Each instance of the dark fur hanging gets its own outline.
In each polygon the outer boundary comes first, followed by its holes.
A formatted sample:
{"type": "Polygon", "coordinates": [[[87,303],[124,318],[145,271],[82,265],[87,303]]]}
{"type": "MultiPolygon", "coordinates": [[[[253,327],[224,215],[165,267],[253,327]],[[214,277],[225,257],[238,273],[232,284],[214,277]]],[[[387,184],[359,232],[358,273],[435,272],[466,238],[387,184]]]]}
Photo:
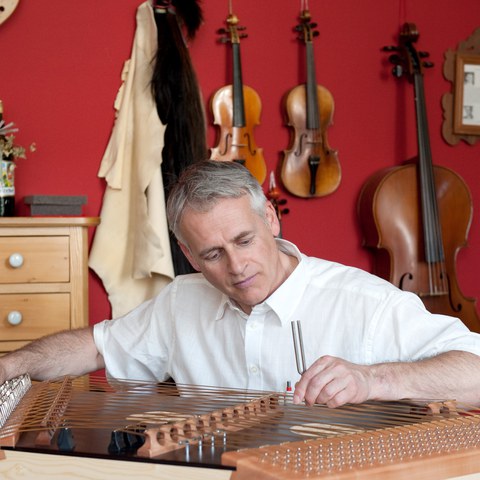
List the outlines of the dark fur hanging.
{"type": "MultiPolygon", "coordinates": [[[[165,198],[168,199],[170,189],[175,184],[180,173],[192,163],[206,159],[208,155],[206,140],[206,126],[205,115],[197,79],[182,30],[182,25],[186,32],[187,39],[193,39],[203,20],[202,12],[198,0],[157,0],[154,4],[154,14],[157,27],[158,46],[152,79],[152,92],[156,102],[158,115],[166,128],[164,136],[164,148],[162,154],[162,173],[165,191],[165,198]]],[[[189,273],[194,271],[171,235],[171,248],[175,274],[189,273]]]]}

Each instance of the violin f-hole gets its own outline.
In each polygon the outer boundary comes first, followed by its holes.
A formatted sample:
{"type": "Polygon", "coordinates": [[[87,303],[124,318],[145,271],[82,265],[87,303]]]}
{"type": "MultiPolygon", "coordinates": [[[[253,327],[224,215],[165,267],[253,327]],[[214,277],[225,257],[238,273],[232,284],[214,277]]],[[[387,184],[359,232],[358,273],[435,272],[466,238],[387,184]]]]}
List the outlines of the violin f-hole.
{"type": "Polygon", "coordinates": [[[252,144],[250,135],[247,133],[244,134],[244,138],[246,138],[247,142],[247,148],[250,155],[256,155],[257,150],[255,149],[257,148],[252,148],[252,144]]]}
{"type": "Polygon", "coordinates": [[[306,137],[307,139],[307,135],[305,134],[301,134],[299,137],[298,147],[299,148],[294,151],[294,155],[298,158],[301,154],[302,155],[304,147],[303,146],[303,142],[306,137]]]}
{"type": "Polygon", "coordinates": [[[222,156],[226,154],[229,149],[229,139],[232,139],[233,137],[234,136],[230,133],[227,133],[225,136],[225,142],[224,147],[225,147],[223,151],[219,154],[222,155],[222,156]]]}

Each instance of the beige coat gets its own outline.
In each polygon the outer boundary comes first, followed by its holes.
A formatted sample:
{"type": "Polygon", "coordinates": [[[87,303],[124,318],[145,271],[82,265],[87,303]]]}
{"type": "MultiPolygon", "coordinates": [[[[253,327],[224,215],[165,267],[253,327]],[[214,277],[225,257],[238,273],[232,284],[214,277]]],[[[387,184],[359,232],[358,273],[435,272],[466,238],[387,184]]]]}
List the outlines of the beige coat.
{"type": "Polygon", "coordinates": [[[108,294],[114,318],[127,312],[145,300],[153,296],[175,276],[169,242],[161,168],[163,142],[165,126],[161,124],[150,88],[153,67],[152,63],[157,47],[157,32],[151,4],[147,1],[139,6],[136,17],[137,25],[130,59],[126,61],[122,74],[123,83],[115,100],[116,120],[98,174],[106,179],[107,184],[101,211],[101,223],[96,231],[90,255],[89,265],[100,277],[108,294]]]}

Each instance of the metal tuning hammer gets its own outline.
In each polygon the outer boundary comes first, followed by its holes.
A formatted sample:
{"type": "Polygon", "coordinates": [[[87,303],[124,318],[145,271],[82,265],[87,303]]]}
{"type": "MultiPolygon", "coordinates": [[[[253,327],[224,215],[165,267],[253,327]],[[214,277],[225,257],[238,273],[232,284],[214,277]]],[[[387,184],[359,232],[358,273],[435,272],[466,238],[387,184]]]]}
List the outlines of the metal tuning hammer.
{"type": "Polygon", "coordinates": [[[296,360],[297,370],[301,376],[305,372],[307,368],[305,359],[302,333],[300,321],[292,321],[291,323],[293,339],[296,360]]]}

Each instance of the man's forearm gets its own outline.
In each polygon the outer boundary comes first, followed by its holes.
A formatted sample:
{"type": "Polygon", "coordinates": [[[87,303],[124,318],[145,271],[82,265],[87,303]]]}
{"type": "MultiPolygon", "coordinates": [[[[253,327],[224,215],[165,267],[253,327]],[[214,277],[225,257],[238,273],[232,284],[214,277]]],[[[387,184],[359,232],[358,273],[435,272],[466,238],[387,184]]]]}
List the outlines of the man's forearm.
{"type": "Polygon", "coordinates": [[[104,367],[103,357],[99,355],[94,342],[91,328],[60,332],[37,340],[16,351],[9,353],[0,359],[0,382],[28,372],[33,379],[40,380],[52,379],[65,375],[80,375],[97,370],[104,367]]]}
{"type": "Polygon", "coordinates": [[[480,370],[480,357],[471,353],[459,351],[452,351],[444,353],[432,358],[410,363],[403,363],[381,364],[372,366],[375,386],[371,393],[373,398],[388,400],[389,399],[395,400],[399,398],[422,398],[453,399],[470,404],[480,405],[480,378],[478,374],[480,370]]]}

